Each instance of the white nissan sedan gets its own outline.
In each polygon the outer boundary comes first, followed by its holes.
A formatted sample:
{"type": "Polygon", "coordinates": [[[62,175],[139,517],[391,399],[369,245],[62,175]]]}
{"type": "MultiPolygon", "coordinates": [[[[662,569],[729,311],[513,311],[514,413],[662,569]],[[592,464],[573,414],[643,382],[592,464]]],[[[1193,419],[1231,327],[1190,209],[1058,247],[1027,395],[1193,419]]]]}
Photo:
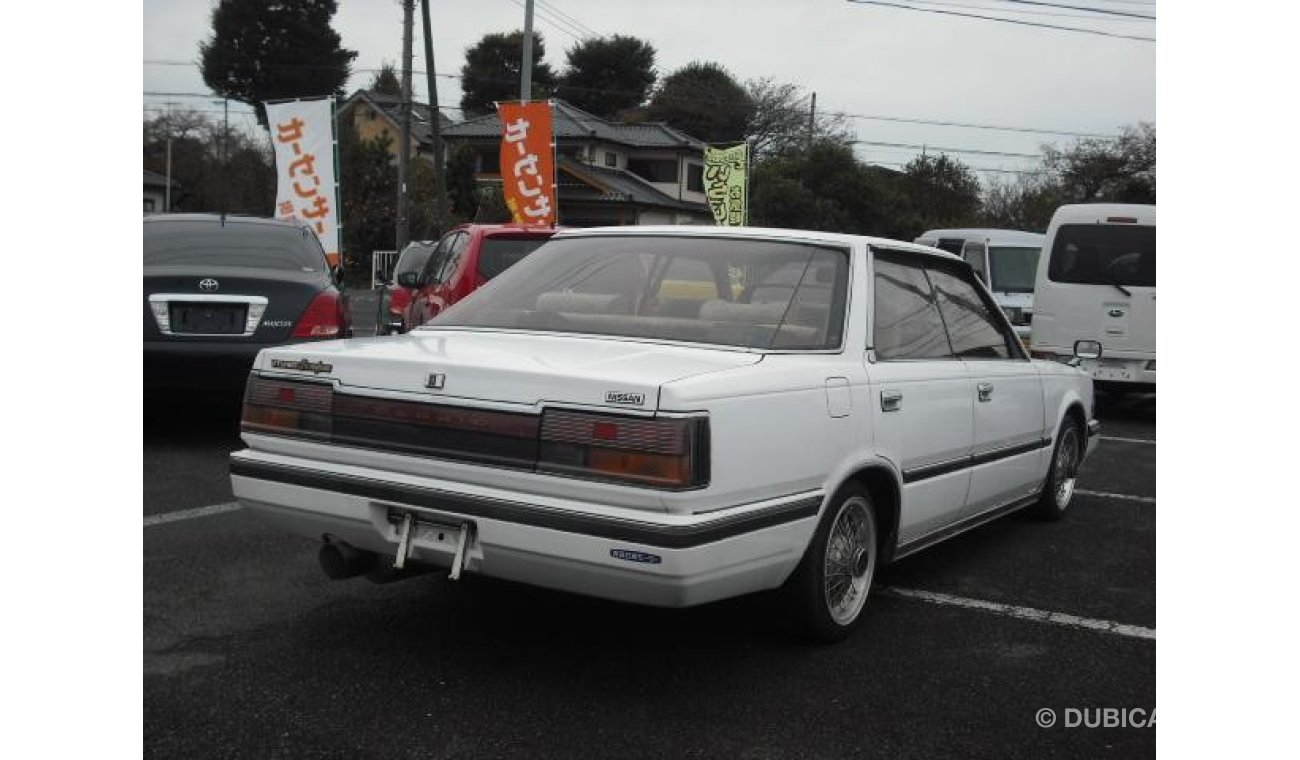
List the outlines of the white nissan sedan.
{"type": "Polygon", "coordinates": [[[405,336],[276,347],[261,351],[248,382],[241,428],[247,448],[231,455],[232,488],[242,505],[289,530],[321,541],[321,565],[332,578],[402,574],[440,568],[642,604],[683,607],[782,586],[811,634],[826,641],[844,637],[859,623],[876,568],[1012,511],[1027,508],[1048,519],[1060,519],[1072,499],[1077,467],[1096,442],[1092,379],[1072,365],[1029,359],[1004,315],[966,262],[932,248],[870,237],[760,228],[624,227],[565,231],[457,306],[405,336]]]}

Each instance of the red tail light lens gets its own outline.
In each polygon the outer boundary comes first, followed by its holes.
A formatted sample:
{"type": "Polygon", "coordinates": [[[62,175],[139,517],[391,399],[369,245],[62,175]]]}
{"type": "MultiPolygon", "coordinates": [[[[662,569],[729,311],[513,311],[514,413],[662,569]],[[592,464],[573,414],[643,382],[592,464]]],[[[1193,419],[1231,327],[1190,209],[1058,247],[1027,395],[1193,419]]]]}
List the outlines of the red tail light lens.
{"type": "Polygon", "coordinates": [[[254,374],[249,377],[245,392],[241,428],[250,432],[289,434],[328,439],[332,430],[333,389],[326,384],[290,381],[266,378],[254,374]]]}
{"type": "Polygon", "coordinates": [[[341,336],[344,324],[342,303],[337,293],[325,292],[317,295],[311,302],[298,320],[293,332],[293,338],[332,338],[341,336]]]}
{"type": "Polygon", "coordinates": [[[582,477],[606,479],[665,488],[679,489],[701,487],[708,484],[708,460],[707,419],[703,417],[647,419],[590,413],[552,410],[543,414],[538,471],[582,477]]]}

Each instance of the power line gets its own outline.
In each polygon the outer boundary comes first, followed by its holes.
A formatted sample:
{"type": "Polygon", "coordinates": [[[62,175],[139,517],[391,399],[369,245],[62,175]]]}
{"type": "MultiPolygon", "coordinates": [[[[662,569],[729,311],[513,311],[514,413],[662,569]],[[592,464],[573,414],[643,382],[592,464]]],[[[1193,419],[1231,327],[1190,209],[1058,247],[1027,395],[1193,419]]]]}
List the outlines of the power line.
{"type": "MultiPolygon", "coordinates": [[[[1081,13],[1063,13],[1047,11],[1009,9],[1004,6],[996,5],[992,6],[957,2],[944,2],[937,0],[907,0],[915,4],[970,10],[991,11],[1003,13],[1012,13],[1020,15],[1083,19],[1116,23],[1148,23],[1140,18],[1119,18],[1099,19],[1095,16],[1081,13]]],[[[995,3],[1002,0],[988,0],[995,3]]]]}
{"type": "Polygon", "coordinates": [[[587,36],[599,38],[604,36],[579,20],[565,13],[553,4],[544,0],[535,0],[538,6],[546,8],[550,13],[570,22],[576,27],[585,32],[587,36]]]}
{"type": "Polygon", "coordinates": [[[933,150],[937,152],[1011,157],[1035,159],[1041,158],[1040,154],[1032,154],[984,150],[978,149],[966,149],[919,144],[858,140],[852,140],[851,144],[896,148],[908,148],[924,150],[933,150]]]}
{"type": "Polygon", "coordinates": [[[1155,42],[1155,38],[1124,34],[1094,29],[1075,27],[1069,27],[1010,18],[991,16],[987,16],[933,8],[920,8],[913,6],[879,0],[847,0],[852,4],[870,5],[919,12],[947,15],[1041,28],[1090,34],[1108,37],[1141,41],[1155,42]]]}
{"type": "Polygon", "coordinates": [[[857,119],[927,125],[932,126],[942,126],[1036,134],[1058,135],[1111,140],[1116,139],[1116,135],[1025,127],[1002,126],[994,125],[888,116],[860,114],[832,111],[827,111],[826,115],[857,119]]]}
{"type": "MultiPolygon", "coordinates": [[[[535,7],[534,14],[555,29],[578,41],[583,41],[586,35],[580,30],[576,28],[558,23],[547,15],[542,9],[535,7]]],[[[524,4],[518,0],[511,0],[509,1],[521,8],[525,8],[524,4]]]]}
{"type": "Polygon", "coordinates": [[[1000,0],[1009,4],[1038,6],[1071,10],[1077,10],[1106,15],[1122,16],[1140,19],[1155,20],[1155,16],[1150,16],[1105,9],[1093,6],[1079,6],[1050,3],[1037,0],[1000,0]]]}

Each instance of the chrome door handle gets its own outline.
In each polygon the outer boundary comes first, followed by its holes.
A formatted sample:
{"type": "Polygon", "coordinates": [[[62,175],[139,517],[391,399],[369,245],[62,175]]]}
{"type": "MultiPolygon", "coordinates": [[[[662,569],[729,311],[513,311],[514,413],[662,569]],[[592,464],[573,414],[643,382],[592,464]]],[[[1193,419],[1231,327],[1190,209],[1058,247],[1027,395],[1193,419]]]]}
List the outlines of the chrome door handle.
{"type": "Polygon", "coordinates": [[[901,407],[902,395],[901,391],[887,390],[881,392],[881,407],[883,412],[898,411],[901,407]]]}
{"type": "Polygon", "coordinates": [[[979,401],[984,402],[990,401],[990,398],[993,391],[993,387],[992,383],[982,382],[977,384],[977,389],[979,401]]]}

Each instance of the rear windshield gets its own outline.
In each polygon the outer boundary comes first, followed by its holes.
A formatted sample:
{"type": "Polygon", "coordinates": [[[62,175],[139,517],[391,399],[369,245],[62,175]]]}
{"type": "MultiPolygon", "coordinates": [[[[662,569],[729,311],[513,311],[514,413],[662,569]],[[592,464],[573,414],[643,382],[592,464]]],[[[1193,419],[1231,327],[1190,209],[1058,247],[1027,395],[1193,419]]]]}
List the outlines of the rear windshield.
{"type": "Polygon", "coordinates": [[[479,256],[479,274],[486,279],[491,280],[516,264],[535,250],[547,242],[549,238],[516,238],[493,236],[484,239],[479,256]]]}
{"type": "Polygon", "coordinates": [[[765,349],[832,349],[840,346],[847,289],[848,259],[846,251],[806,244],[730,238],[605,236],[555,239],[463,301],[428,323],[430,327],[461,326],[620,336],[765,349]]]}
{"type": "Polygon", "coordinates": [[[1041,249],[1037,247],[989,247],[989,254],[992,282],[991,289],[998,292],[1032,293],[1034,289],[1037,267],[1041,249]]]}
{"type": "Polygon", "coordinates": [[[1131,286],[1156,286],[1156,231],[1154,226],[1109,224],[1073,224],[1060,226],[1057,231],[1049,265],[1048,278],[1055,282],[1131,286]]]}
{"type": "Polygon", "coordinates": [[[227,222],[224,226],[215,222],[152,222],[144,225],[143,248],[145,266],[223,266],[313,272],[325,271],[326,264],[320,244],[310,232],[285,225],[227,222]]]}
{"type": "Polygon", "coordinates": [[[402,252],[394,268],[393,276],[394,280],[403,273],[414,273],[419,274],[423,269],[436,245],[436,241],[411,242],[402,252]]]}

